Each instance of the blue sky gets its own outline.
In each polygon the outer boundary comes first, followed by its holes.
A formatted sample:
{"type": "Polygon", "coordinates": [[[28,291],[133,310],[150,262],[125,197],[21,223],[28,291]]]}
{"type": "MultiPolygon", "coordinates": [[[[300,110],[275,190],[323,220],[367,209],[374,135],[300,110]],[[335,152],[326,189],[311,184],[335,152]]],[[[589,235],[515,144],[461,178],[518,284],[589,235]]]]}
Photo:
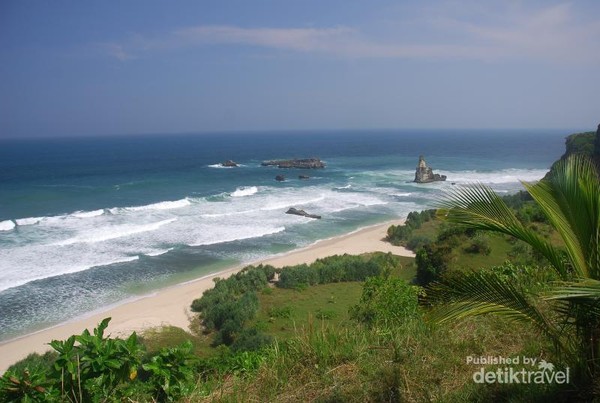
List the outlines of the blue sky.
{"type": "Polygon", "coordinates": [[[57,1],[3,0],[0,4],[0,137],[55,136],[77,136],[111,134],[270,130],[389,128],[537,128],[594,129],[600,120],[600,1],[338,1],[334,0],[220,1],[57,1]]]}

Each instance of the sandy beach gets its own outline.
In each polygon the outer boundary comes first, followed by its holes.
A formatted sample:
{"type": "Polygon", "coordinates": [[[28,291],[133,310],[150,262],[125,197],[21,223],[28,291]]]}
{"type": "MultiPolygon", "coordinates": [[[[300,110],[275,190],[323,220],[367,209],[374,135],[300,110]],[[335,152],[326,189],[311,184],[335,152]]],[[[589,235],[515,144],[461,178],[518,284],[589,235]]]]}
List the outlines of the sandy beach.
{"type": "MultiPolygon", "coordinates": [[[[215,274],[157,291],[149,295],[53,327],[0,344],[0,373],[4,372],[10,365],[33,352],[41,353],[49,349],[48,342],[55,339],[64,339],[73,334],[78,334],[86,328],[92,330],[103,318],[112,317],[108,330],[113,336],[127,335],[134,331],[140,332],[146,329],[158,326],[169,325],[188,329],[191,314],[189,307],[193,300],[201,296],[203,291],[212,287],[214,277],[225,277],[240,270],[243,266],[228,269],[215,274]]],[[[412,252],[402,247],[395,246],[383,241],[388,227],[393,224],[398,225],[404,221],[393,221],[361,229],[355,232],[334,238],[320,241],[308,247],[296,250],[255,263],[265,263],[278,267],[312,262],[316,259],[338,254],[350,254],[357,255],[369,252],[382,251],[404,256],[415,256],[412,252]]]]}

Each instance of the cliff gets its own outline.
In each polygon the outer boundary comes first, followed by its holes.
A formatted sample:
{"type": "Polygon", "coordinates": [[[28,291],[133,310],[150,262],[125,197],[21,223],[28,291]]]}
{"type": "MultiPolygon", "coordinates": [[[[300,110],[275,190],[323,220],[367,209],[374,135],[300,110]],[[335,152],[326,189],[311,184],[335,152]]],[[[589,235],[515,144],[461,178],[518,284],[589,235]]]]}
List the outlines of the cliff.
{"type": "Polygon", "coordinates": [[[554,162],[545,178],[552,174],[554,168],[558,161],[566,159],[568,157],[573,154],[582,154],[591,157],[595,162],[600,174],[600,124],[599,124],[596,132],[592,131],[572,134],[565,138],[565,153],[561,156],[559,160],[554,162]]]}

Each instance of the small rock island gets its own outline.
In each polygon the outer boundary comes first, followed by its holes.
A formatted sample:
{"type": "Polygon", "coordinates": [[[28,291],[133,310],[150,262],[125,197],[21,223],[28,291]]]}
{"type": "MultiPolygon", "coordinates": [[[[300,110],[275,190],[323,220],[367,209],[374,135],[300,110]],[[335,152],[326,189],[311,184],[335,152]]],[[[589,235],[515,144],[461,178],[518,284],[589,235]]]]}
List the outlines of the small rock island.
{"type": "Polygon", "coordinates": [[[263,161],[260,166],[276,166],[279,168],[289,168],[312,169],[318,169],[325,168],[325,164],[318,158],[309,158],[305,159],[300,159],[278,160],[273,160],[263,161]]]}
{"type": "Polygon", "coordinates": [[[431,167],[427,166],[423,154],[419,158],[419,162],[416,169],[414,182],[419,183],[427,183],[439,181],[444,181],[448,178],[444,175],[434,174],[431,167]]]}
{"type": "Polygon", "coordinates": [[[238,167],[239,165],[237,163],[232,160],[227,160],[221,163],[222,168],[223,167],[238,167]]]}

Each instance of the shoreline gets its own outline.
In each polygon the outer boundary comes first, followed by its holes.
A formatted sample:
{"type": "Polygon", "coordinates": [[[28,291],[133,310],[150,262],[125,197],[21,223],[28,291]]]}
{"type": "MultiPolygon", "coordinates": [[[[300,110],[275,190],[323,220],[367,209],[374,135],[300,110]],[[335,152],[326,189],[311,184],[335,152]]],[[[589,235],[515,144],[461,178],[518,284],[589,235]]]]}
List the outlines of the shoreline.
{"type": "Polygon", "coordinates": [[[361,228],[339,236],[318,241],[310,245],[253,262],[232,267],[207,275],[164,288],[155,290],[148,294],[118,303],[53,326],[0,343],[0,374],[4,373],[9,366],[35,352],[42,353],[50,349],[47,344],[52,340],[62,340],[74,334],[79,334],[86,328],[91,331],[105,317],[112,317],[107,330],[113,336],[127,336],[134,331],[140,333],[147,329],[162,326],[176,326],[188,331],[191,317],[195,314],[189,308],[193,300],[200,297],[205,290],[212,288],[214,278],[219,277],[223,278],[232,275],[248,265],[269,264],[278,267],[307,263],[311,263],[320,258],[335,255],[347,254],[358,255],[370,252],[390,252],[398,255],[414,257],[414,253],[403,247],[392,245],[384,241],[389,226],[404,224],[404,218],[361,228]]]}

